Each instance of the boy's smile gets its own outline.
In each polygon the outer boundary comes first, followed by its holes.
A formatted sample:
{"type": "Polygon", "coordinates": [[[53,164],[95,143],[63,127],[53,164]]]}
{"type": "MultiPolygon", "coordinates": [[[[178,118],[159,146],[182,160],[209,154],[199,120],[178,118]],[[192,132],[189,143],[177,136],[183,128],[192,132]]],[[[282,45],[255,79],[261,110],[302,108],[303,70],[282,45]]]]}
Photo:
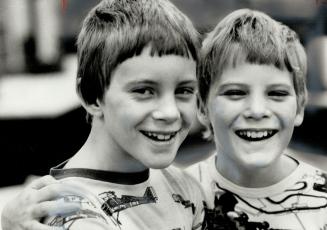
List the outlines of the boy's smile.
{"type": "Polygon", "coordinates": [[[269,167],[276,163],[278,158],[286,148],[291,138],[294,126],[300,125],[303,118],[303,111],[297,109],[297,99],[290,72],[280,70],[273,66],[249,64],[244,64],[236,67],[225,70],[221,76],[210,89],[207,106],[209,119],[213,127],[217,147],[219,154],[218,166],[220,164],[227,168],[237,164],[239,168],[248,169],[269,167]]]}
{"type": "Polygon", "coordinates": [[[271,137],[277,133],[277,130],[273,129],[240,129],[235,131],[235,134],[241,138],[248,141],[260,141],[265,140],[271,137]]]}
{"type": "Polygon", "coordinates": [[[156,141],[163,142],[163,143],[171,141],[176,135],[178,132],[179,131],[171,132],[156,132],[140,131],[141,133],[150,139],[154,141],[156,141]]]}
{"type": "Polygon", "coordinates": [[[195,93],[197,89],[197,85],[195,73],[196,64],[193,60],[176,55],[150,56],[150,47],[145,47],[141,54],[128,59],[123,62],[117,67],[113,73],[109,87],[106,91],[99,107],[101,111],[102,116],[101,120],[107,147],[111,152],[108,156],[115,157],[115,162],[121,162],[120,171],[125,170],[131,171],[146,168],[164,168],[171,164],[175,157],[178,149],[180,145],[187,135],[192,123],[195,119],[196,109],[196,100],[195,93]]]}

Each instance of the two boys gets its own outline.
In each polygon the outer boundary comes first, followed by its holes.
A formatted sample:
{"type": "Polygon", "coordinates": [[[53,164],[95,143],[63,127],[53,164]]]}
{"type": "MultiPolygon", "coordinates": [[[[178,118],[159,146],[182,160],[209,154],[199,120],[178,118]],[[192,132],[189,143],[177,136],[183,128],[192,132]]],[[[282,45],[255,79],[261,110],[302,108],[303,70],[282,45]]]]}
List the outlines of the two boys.
{"type": "MultiPolygon", "coordinates": [[[[207,124],[209,133],[213,133],[218,153],[204,162],[192,166],[189,170],[201,183],[205,191],[206,205],[206,227],[210,229],[323,229],[326,225],[326,209],[327,205],[326,184],[326,174],[314,168],[283,154],[290,140],[294,126],[302,124],[306,95],[305,81],[306,67],[306,55],[294,32],[261,13],[248,10],[240,10],[228,15],[204,40],[198,74],[199,78],[199,91],[201,108],[200,117],[207,124]]],[[[136,90],[137,96],[143,101],[159,95],[153,83],[136,90]]],[[[141,63],[148,63],[148,58],[143,58],[144,52],[140,55],[125,61],[128,65],[122,70],[124,62],[114,70],[120,73],[138,73],[129,64],[139,58],[141,63]]],[[[162,134],[147,130],[141,121],[140,132],[147,137],[156,140],[169,140],[173,132],[162,134]]],[[[175,107],[171,107],[172,101],[166,100],[164,108],[171,119],[176,112],[175,107]]],[[[157,167],[156,163],[146,161],[137,153],[134,157],[149,167],[157,167]]],[[[110,111],[100,109],[99,115],[105,118],[121,116],[109,114],[110,111]]],[[[178,85],[184,85],[177,82],[174,92],[180,92],[178,85]]],[[[127,123],[126,130],[132,130],[132,136],[137,136],[127,123]]],[[[166,164],[158,164],[163,167],[171,163],[170,157],[166,164]]],[[[183,89],[181,95],[188,94],[189,90],[183,89]]],[[[121,127],[107,126],[116,128],[120,134],[121,127]]],[[[122,105],[125,101],[119,101],[115,105],[122,105]]],[[[120,84],[110,82],[118,88],[120,84]]],[[[90,155],[84,159],[93,159],[90,155]]],[[[102,106],[95,106],[96,111],[102,106]]],[[[97,115],[90,110],[89,114],[97,115]]],[[[149,156],[153,157],[151,150],[149,156]]],[[[173,196],[178,200],[179,196],[173,196]]],[[[187,66],[187,62],[182,64],[187,66]]]]}

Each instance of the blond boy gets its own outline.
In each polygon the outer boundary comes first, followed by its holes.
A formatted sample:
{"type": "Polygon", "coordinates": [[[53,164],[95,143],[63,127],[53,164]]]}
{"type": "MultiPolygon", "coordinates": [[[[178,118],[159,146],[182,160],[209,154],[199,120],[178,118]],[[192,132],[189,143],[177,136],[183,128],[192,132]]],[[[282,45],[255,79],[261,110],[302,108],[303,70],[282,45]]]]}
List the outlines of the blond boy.
{"type": "Polygon", "coordinates": [[[208,126],[207,138],[213,135],[217,150],[215,155],[189,169],[201,183],[206,193],[207,206],[206,210],[209,229],[325,229],[327,225],[327,174],[318,169],[287,155],[287,147],[291,139],[294,127],[302,124],[307,95],[305,79],[307,67],[305,51],[295,32],[261,12],[242,8],[227,15],[204,40],[198,74],[201,103],[200,119],[208,126]]]}

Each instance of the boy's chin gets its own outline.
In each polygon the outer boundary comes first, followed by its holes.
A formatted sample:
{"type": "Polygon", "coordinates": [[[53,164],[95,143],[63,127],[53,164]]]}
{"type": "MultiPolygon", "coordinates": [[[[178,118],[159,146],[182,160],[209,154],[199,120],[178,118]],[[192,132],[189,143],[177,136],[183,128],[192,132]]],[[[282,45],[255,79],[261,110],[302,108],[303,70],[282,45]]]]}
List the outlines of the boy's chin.
{"type": "Polygon", "coordinates": [[[153,162],[151,162],[146,165],[148,168],[157,169],[164,169],[168,167],[172,164],[174,159],[168,159],[166,160],[159,161],[153,162]]]}
{"type": "Polygon", "coordinates": [[[254,153],[250,154],[245,158],[241,160],[241,165],[243,165],[243,166],[251,171],[254,170],[258,170],[262,169],[267,168],[273,165],[275,161],[279,158],[281,154],[277,153],[276,153],[269,155],[269,153],[265,154],[261,153],[254,153]]]}

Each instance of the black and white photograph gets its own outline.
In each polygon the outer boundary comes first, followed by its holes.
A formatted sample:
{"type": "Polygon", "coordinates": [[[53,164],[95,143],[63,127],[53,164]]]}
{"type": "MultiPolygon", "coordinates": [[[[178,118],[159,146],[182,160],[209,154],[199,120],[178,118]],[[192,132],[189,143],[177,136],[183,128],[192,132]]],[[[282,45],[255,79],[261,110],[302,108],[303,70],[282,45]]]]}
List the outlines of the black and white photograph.
{"type": "Polygon", "coordinates": [[[327,0],[0,0],[0,163],[0,230],[238,230],[327,230],[327,0]]]}

